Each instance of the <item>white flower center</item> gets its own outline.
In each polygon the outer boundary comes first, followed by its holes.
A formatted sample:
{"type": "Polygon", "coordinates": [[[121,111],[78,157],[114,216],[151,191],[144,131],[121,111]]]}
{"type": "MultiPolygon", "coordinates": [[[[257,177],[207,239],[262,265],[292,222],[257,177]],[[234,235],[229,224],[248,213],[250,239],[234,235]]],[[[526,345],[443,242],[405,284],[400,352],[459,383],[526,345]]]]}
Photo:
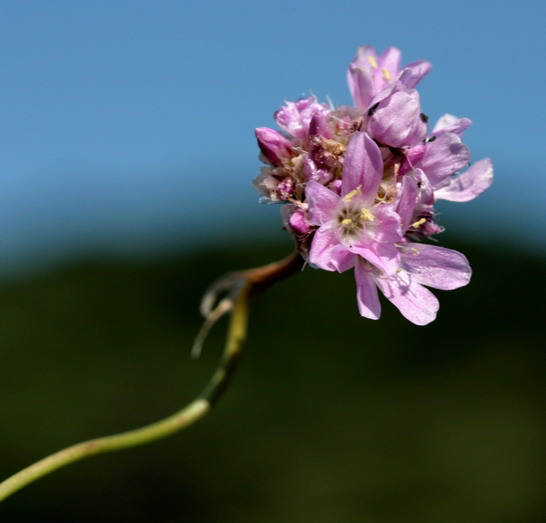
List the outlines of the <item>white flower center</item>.
{"type": "Polygon", "coordinates": [[[361,237],[364,232],[366,222],[373,222],[375,218],[372,212],[368,209],[360,205],[356,202],[351,201],[347,202],[345,199],[342,206],[339,210],[336,217],[336,221],[341,233],[343,240],[351,241],[359,237],[361,237]]]}

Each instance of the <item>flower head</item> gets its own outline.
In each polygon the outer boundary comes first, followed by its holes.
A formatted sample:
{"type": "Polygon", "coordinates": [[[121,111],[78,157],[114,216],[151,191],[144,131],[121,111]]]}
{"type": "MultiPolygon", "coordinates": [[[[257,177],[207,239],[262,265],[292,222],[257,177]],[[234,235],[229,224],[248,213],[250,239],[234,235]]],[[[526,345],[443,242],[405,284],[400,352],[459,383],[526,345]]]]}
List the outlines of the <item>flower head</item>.
{"type": "Polygon", "coordinates": [[[462,141],[463,132],[471,125],[470,120],[445,114],[428,134],[428,118],[422,112],[420,98],[415,87],[431,68],[428,62],[418,61],[401,68],[401,53],[391,46],[379,56],[372,47],[360,47],[346,74],[355,107],[332,107],[318,102],[315,96],[287,103],[274,114],[281,132],[266,128],[256,128],[256,135],[265,166],[253,183],[264,201],[283,203],[282,214],[285,227],[294,237],[300,252],[312,266],[329,271],[343,272],[354,268],[357,290],[357,304],[362,316],[379,319],[381,309],[378,290],[415,324],[424,325],[435,319],[439,302],[426,287],[449,290],[468,284],[471,273],[467,260],[461,253],[422,242],[444,230],[436,221],[435,202],[440,199],[462,202],[475,198],[492,183],[493,172],[491,160],[484,159],[469,167],[470,151],[462,141]]]}

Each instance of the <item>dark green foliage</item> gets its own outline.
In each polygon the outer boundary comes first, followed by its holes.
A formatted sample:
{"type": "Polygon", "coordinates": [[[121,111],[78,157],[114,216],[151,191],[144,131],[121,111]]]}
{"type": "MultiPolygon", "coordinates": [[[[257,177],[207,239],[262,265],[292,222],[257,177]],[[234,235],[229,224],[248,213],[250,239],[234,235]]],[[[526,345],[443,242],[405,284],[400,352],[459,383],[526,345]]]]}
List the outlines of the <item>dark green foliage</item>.
{"type": "MultiPolygon", "coordinates": [[[[413,327],[386,301],[382,319],[376,323],[358,317],[352,274],[337,275],[311,269],[274,287],[254,304],[245,356],[232,387],[210,415],[188,431],[148,446],[96,457],[61,470],[20,491],[0,506],[1,522],[205,522],[534,523],[540,521],[543,490],[541,442],[544,436],[541,366],[544,360],[544,263],[521,255],[462,246],[476,273],[470,287],[438,294],[441,302],[440,318],[429,327],[413,327]]],[[[201,391],[216,364],[225,331],[225,321],[214,329],[198,362],[189,360],[189,350],[200,321],[196,306],[207,284],[225,271],[263,264],[286,255],[288,250],[244,247],[146,263],[81,262],[51,273],[0,285],[0,416],[0,475],[6,476],[53,451],[77,441],[133,428],[170,414],[201,391]]]]}

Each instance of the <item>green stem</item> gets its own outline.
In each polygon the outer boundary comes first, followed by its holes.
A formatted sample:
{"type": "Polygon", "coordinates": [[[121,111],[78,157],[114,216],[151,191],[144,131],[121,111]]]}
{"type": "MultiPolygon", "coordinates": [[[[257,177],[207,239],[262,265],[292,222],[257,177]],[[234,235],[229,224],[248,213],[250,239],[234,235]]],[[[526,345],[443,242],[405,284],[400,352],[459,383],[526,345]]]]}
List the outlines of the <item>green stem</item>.
{"type": "Polygon", "coordinates": [[[240,291],[234,301],[224,352],[219,366],[202,394],[182,409],[167,418],[141,428],[110,436],[89,440],[63,449],[29,466],[0,483],[0,502],[25,486],[54,471],[69,464],[97,454],[114,451],[144,444],[169,436],[188,427],[206,415],[226,388],[236,368],[246,335],[248,311],[248,297],[250,285],[246,283],[240,291]]]}

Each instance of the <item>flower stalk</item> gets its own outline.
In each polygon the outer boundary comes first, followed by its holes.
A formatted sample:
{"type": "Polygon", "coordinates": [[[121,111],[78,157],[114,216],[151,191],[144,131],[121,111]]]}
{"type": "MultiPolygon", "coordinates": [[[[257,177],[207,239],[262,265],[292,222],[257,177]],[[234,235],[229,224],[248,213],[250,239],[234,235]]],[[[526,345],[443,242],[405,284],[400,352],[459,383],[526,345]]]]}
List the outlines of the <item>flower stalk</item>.
{"type": "MultiPolygon", "coordinates": [[[[205,295],[202,306],[206,317],[206,333],[217,319],[227,312],[231,314],[224,351],[219,364],[208,384],[197,398],[175,413],[159,421],[134,430],[82,442],[61,450],[36,462],[0,483],[0,502],[24,487],[60,468],[93,455],[120,450],[146,444],[182,431],[206,415],[222,395],[231,381],[239,362],[247,332],[247,324],[249,309],[249,299],[258,295],[274,283],[290,276],[301,269],[303,261],[297,253],[287,259],[254,269],[229,274],[217,281],[205,295]],[[218,297],[219,291],[228,291],[227,297],[222,299],[215,308],[211,307],[218,297]],[[212,315],[213,321],[208,321],[212,315]]],[[[195,342],[202,343],[204,336],[195,342]]]]}

